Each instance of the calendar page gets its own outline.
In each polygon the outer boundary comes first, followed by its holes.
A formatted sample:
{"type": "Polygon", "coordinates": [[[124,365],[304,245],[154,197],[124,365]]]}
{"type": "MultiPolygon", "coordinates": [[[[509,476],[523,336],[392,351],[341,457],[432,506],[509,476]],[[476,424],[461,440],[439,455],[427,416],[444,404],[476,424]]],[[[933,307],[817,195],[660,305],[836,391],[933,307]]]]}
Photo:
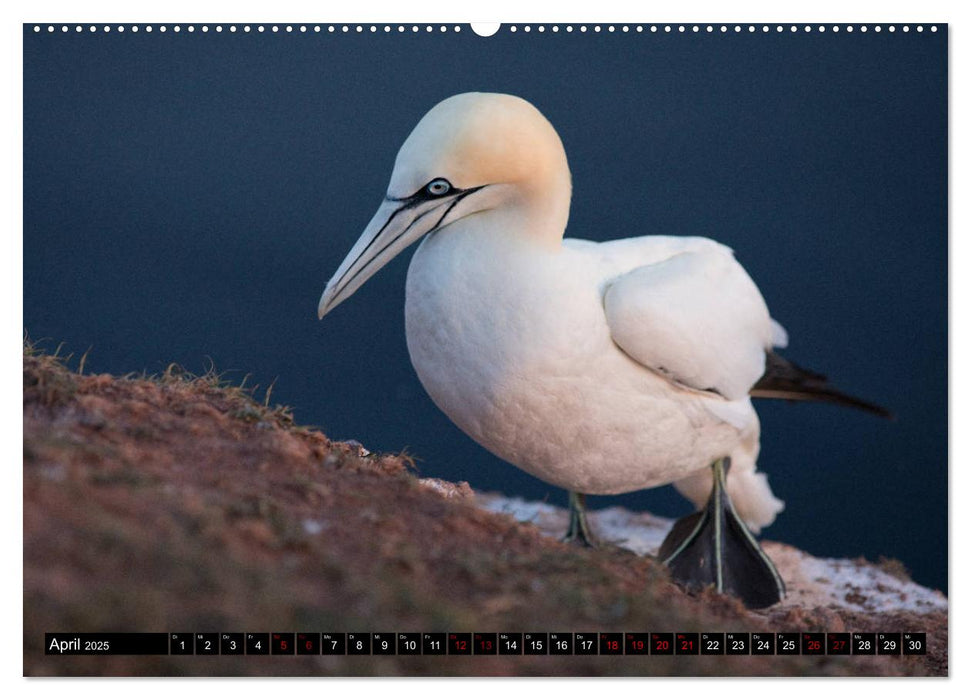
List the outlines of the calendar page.
{"type": "Polygon", "coordinates": [[[140,676],[946,676],[948,672],[948,25],[944,23],[293,23],[29,23],[23,24],[24,674],[140,676]]]}

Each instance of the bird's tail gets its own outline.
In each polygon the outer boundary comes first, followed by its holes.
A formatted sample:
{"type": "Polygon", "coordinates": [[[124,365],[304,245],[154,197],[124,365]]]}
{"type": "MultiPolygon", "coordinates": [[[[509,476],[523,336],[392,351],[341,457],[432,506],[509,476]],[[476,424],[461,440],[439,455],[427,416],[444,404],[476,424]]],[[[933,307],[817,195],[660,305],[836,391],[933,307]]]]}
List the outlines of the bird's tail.
{"type": "Polygon", "coordinates": [[[852,407],[886,418],[893,419],[893,414],[885,408],[845,393],[832,386],[824,375],[799,367],[771,350],[766,353],[766,367],[763,375],[750,391],[750,395],[756,398],[782,399],[794,401],[817,401],[852,407]]]}

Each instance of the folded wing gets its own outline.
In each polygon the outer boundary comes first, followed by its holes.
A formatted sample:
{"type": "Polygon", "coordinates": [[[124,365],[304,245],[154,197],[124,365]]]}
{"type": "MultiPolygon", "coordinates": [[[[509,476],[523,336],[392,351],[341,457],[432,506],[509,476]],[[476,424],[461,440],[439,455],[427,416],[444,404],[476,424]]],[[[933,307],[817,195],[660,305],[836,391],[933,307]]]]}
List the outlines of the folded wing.
{"type": "Polygon", "coordinates": [[[767,352],[772,346],[785,344],[785,331],[772,320],[760,292],[728,248],[713,243],[677,253],[657,262],[640,266],[613,279],[605,289],[604,306],[612,338],[623,351],[639,363],[681,385],[703,391],[714,392],[730,400],[745,398],[764,372],[767,352]]]}

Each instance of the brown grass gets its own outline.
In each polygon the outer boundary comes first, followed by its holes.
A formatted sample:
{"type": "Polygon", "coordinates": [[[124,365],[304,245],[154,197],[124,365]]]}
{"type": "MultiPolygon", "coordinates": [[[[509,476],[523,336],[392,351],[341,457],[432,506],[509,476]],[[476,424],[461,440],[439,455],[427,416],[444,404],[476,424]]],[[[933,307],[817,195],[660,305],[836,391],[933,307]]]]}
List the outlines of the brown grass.
{"type": "MultiPolygon", "coordinates": [[[[24,344],[24,672],[29,675],[917,675],[946,673],[946,646],[925,657],[413,657],[55,657],[43,655],[43,633],[67,631],[249,632],[310,631],[765,631],[766,619],[752,616],[731,599],[711,594],[690,598],[673,585],[659,563],[615,547],[590,552],[543,537],[535,528],[477,508],[461,486],[450,499],[419,482],[408,455],[366,455],[355,445],[333,442],[320,432],[296,424],[291,411],[244,387],[231,385],[213,371],[197,377],[172,364],[161,375],[90,375],[69,369],[65,357],[24,344]]],[[[832,630],[833,614],[816,610],[793,620],[773,620],[780,628],[832,630]]],[[[887,620],[888,629],[927,629],[947,622],[936,619],[887,620]]]]}

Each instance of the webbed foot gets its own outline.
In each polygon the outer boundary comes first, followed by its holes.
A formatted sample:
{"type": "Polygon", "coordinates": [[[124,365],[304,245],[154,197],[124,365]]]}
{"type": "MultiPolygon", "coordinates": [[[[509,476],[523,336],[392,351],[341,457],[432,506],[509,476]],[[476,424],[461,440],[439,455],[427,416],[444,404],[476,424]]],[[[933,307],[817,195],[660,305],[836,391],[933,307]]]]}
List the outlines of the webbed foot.
{"type": "Polygon", "coordinates": [[[666,537],[657,557],[668,566],[674,579],[688,588],[702,588],[712,584],[719,593],[730,593],[740,598],[748,608],[768,607],[785,597],[785,586],[775,567],[736,512],[726,491],[725,480],[730,464],[728,457],[717,461],[712,465],[713,479],[712,492],[704,509],[678,520],[666,537]]]}

